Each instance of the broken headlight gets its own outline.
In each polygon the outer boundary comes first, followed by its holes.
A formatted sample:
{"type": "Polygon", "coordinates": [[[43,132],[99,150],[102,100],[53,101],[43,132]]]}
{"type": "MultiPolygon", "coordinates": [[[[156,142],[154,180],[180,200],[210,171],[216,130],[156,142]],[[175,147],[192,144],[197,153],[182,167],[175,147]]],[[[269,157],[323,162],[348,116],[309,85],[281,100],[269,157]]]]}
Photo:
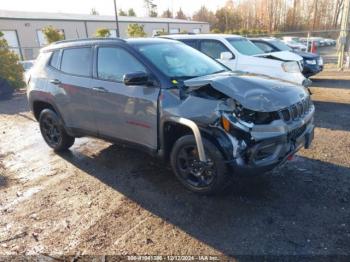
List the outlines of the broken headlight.
{"type": "Polygon", "coordinates": [[[268,124],[275,120],[279,119],[279,116],[277,112],[259,112],[243,108],[242,108],[236,112],[236,116],[241,120],[248,123],[259,124],[268,124]]]}

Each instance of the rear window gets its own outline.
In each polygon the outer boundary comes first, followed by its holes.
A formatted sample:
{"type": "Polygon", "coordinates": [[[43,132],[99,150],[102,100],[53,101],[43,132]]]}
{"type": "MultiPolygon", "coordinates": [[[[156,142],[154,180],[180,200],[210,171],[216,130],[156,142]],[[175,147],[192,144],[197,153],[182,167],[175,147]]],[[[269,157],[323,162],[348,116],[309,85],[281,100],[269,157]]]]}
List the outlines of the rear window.
{"type": "Polygon", "coordinates": [[[89,47],[85,47],[87,48],[83,48],[65,49],[63,52],[61,66],[61,71],[62,71],[69,74],[81,76],[88,76],[90,75],[91,53],[91,48],[89,47]]]}
{"type": "Polygon", "coordinates": [[[59,69],[59,65],[58,62],[59,64],[58,58],[59,60],[59,51],[56,51],[52,54],[50,62],[50,66],[55,67],[53,68],[59,69]]]}

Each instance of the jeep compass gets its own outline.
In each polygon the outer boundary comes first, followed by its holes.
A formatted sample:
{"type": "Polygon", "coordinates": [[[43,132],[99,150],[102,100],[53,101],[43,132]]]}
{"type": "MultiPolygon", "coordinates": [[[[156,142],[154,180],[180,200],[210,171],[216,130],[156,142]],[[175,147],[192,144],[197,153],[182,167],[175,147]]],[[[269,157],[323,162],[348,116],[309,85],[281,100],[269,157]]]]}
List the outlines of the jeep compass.
{"type": "Polygon", "coordinates": [[[194,192],[208,194],[222,191],[236,175],[269,171],[282,164],[301,148],[308,148],[313,138],[313,123],[314,107],[308,91],[304,87],[252,74],[243,74],[232,72],[218,62],[202,53],[180,42],[166,39],[130,39],[126,40],[107,38],[56,42],[42,49],[29,78],[27,95],[32,112],[39,123],[42,136],[48,145],[56,151],[66,150],[71,147],[77,137],[90,136],[136,147],[144,150],[169,162],[176,176],[183,185],[194,192]]]}

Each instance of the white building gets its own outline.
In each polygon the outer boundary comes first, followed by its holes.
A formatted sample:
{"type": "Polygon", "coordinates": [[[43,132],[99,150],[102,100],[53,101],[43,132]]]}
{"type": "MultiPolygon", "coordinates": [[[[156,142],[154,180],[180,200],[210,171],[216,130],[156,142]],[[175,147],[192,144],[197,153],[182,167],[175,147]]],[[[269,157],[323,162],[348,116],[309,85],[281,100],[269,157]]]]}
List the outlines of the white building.
{"type": "MultiPolygon", "coordinates": [[[[42,32],[43,28],[50,25],[62,31],[66,39],[72,39],[93,37],[99,28],[105,28],[110,29],[111,36],[116,36],[116,25],[114,16],[55,13],[28,12],[0,10],[0,30],[4,35],[10,46],[23,60],[32,59],[36,57],[41,47],[47,44],[44,36],[42,32]]],[[[152,36],[161,31],[168,32],[172,34],[183,32],[194,33],[208,33],[210,30],[209,24],[205,22],[165,18],[148,18],[119,16],[119,28],[121,37],[126,39],[128,25],[135,23],[143,25],[147,36],[152,36]]]]}

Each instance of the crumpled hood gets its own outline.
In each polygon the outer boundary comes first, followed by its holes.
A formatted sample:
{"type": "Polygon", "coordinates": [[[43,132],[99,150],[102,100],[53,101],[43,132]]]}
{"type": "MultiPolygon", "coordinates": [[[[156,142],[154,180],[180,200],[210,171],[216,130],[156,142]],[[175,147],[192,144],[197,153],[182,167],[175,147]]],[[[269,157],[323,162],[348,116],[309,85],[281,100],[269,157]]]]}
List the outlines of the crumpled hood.
{"type": "Polygon", "coordinates": [[[224,73],[216,74],[199,77],[187,80],[183,84],[193,90],[197,89],[205,85],[209,85],[216,90],[232,98],[238,102],[244,107],[251,110],[263,112],[270,112],[282,109],[296,103],[310,95],[304,87],[258,75],[246,74],[238,74],[230,72],[226,72],[224,73]]]}
{"type": "Polygon", "coordinates": [[[255,57],[272,57],[276,58],[280,60],[287,61],[298,61],[302,60],[302,57],[297,54],[294,53],[289,51],[281,51],[277,52],[267,53],[255,55],[255,57]]]}

